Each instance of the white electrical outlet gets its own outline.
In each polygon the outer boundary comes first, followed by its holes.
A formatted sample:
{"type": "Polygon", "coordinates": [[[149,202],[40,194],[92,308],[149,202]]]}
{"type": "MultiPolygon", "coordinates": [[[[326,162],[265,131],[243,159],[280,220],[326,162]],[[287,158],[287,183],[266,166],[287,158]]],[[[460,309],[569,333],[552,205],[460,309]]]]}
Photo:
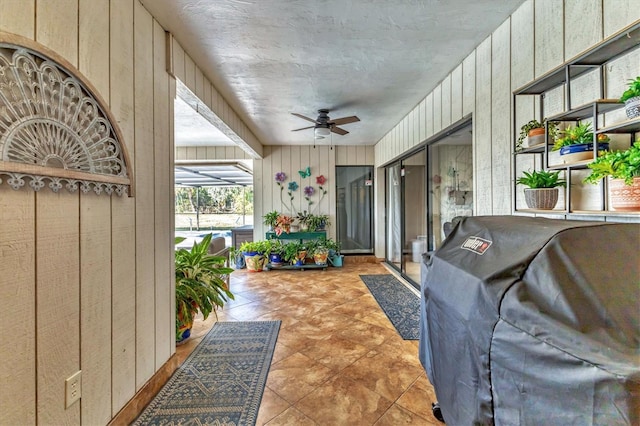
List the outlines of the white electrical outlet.
{"type": "Polygon", "coordinates": [[[74,403],[81,398],[81,369],[65,380],[65,408],[68,408],[74,403]]]}

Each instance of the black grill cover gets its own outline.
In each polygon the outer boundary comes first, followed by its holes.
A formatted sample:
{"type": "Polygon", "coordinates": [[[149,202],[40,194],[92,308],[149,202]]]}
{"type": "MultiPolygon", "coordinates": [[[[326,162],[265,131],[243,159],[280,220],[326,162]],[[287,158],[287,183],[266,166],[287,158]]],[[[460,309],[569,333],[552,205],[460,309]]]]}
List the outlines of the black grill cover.
{"type": "Polygon", "coordinates": [[[465,218],[423,266],[421,313],[420,359],[434,387],[446,422],[452,425],[493,424],[502,425],[640,425],[640,225],[574,221],[508,216],[465,218]]]}

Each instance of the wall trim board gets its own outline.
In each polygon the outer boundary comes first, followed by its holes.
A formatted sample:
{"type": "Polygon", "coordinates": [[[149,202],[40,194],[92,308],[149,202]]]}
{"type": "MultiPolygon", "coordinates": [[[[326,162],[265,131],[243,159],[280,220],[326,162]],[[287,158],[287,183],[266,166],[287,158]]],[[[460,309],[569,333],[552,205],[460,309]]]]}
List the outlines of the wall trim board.
{"type": "Polygon", "coordinates": [[[136,393],[128,402],[112,419],[108,424],[110,426],[125,426],[131,424],[140,414],[160,390],[168,381],[180,365],[179,356],[174,353],[153,375],[136,393]]]}

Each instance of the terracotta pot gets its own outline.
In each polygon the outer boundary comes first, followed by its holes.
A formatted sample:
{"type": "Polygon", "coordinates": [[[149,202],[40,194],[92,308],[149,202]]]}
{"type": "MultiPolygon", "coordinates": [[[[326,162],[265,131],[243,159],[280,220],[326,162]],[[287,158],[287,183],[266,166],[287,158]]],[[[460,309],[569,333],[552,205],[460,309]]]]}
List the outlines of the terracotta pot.
{"type": "Polygon", "coordinates": [[[532,209],[548,210],[552,210],[557,203],[558,197],[558,188],[538,188],[536,189],[528,188],[524,190],[525,200],[528,207],[532,209]]]}
{"type": "Polygon", "coordinates": [[[544,134],[545,136],[545,129],[543,128],[537,128],[530,130],[528,133],[527,143],[527,147],[530,147],[544,143],[545,139],[544,134]]]}
{"type": "Polygon", "coordinates": [[[609,189],[611,205],[612,208],[617,211],[640,211],[640,177],[634,177],[632,185],[626,185],[623,179],[610,179],[609,184],[609,189]]]}

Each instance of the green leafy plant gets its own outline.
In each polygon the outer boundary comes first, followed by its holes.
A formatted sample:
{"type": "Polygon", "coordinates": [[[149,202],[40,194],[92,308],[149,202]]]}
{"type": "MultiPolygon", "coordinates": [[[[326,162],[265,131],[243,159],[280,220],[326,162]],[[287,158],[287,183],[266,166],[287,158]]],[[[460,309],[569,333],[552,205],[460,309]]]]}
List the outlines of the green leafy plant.
{"type": "Polygon", "coordinates": [[[306,218],[306,223],[309,231],[312,232],[330,225],[329,215],[317,215],[309,214],[306,218]]]}
{"type": "Polygon", "coordinates": [[[565,146],[580,144],[593,143],[593,134],[590,122],[585,122],[573,127],[569,126],[561,132],[563,136],[555,141],[552,151],[556,151],[565,146]]]}
{"type": "Polygon", "coordinates": [[[264,224],[272,228],[275,228],[277,224],[277,220],[280,213],[276,211],[272,211],[267,213],[263,216],[264,224]]]}
{"type": "Polygon", "coordinates": [[[277,239],[273,238],[275,239],[266,240],[269,246],[268,251],[269,252],[265,254],[276,254],[283,255],[284,253],[284,244],[281,239],[277,239]]]}
{"type": "MultiPolygon", "coordinates": [[[[545,127],[546,119],[542,123],[535,119],[533,119],[527,123],[522,126],[520,132],[519,137],[516,143],[516,152],[522,149],[524,140],[528,135],[531,130],[545,127]]],[[[558,133],[557,126],[555,122],[548,122],[548,135],[552,141],[556,139],[558,133]]]]}
{"type": "Polygon", "coordinates": [[[298,253],[302,251],[306,250],[306,245],[296,241],[294,241],[284,244],[284,252],[282,256],[286,262],[293,263],[298,257],[298,253]]]}
{"type": "MultiPolygon", "coordinates": [[[[191,324],[198,310],[202,313],[205,320],[211,312],[216,313],[218,307],[223,307],[225,302],[234,298],[223,278],[227,274],[233,273],[233,269],[224,267],[225,257],[208,255],[208,249],[213,235],[209,234],[199,243],[194,243],[193,247],[189,250],[183,248],[175,251],[176,307],[176,339],[180,340],[181,333],[180,328],[187,324],[191,324]]],[[[175,239],[176,244],[185,240],[181,236],[175,239]]]]}
{"type": "Polygon", "coordinates": [[[263,254],[268,255],[271,248],[270,242],[266,240],[261,240],[257,241],[245,241],[240,245],[239,250],[244,253],[251,252],[259,253],[263,254]]]}
{"type": "Polygon", "coordinates": [[[628,87],[621,96],[620,101],[624,102],[632,98],[640,96],[640,75],[634,79],[628,79],[628,87]]]}
{"type": "Polygon", "coordinates": [[[339,254],[341,249],[341,242],[334,240],[330,238],[327,238],[323,243],[329,250],[335,252],[335,254],[339,254]]]}
{"type": "Polygon", "coordinates": [[[631,185],[634,177],[640,177],[640,141],[636,141],[629,149],[621,151],[605,151],[596,159],[587,166],[591,169],[591,174],[584,179],[584,182],[596,184],[603,178],[610,176],[615,179],[624,179],[626,185],[631,185]]]}
{"type": "Polygon", "coordinates": [[[306,211],[308,210],[304,210],[302,211],[297,213],[295,218],[298,222],[301,227],[303,227],[308,228],[309,226],[308,221],[310,216],[312,216],[311,214],[306,211]]]}
{"type": "Polygon", "coordinates": [[[559,179],[559,171],[552,172],[543,170],[539,171],[534,171],[530,172],[523,172],[523,176],[519,177],[516,181],[517,184],[521,184],[533,189],[546,188],[565,187],[567,182],[563,179],[559,179]]]}

